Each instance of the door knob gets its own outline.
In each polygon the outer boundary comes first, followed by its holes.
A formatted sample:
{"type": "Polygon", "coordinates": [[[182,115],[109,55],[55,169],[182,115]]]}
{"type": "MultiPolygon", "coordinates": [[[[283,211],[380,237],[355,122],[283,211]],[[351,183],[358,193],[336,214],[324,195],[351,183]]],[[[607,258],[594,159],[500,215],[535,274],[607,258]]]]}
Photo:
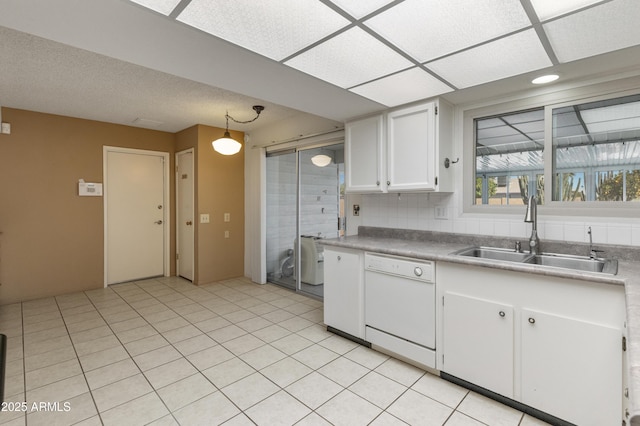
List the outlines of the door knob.
{"type": "Polygon", "coordinates": [[[187,225],[189,226],[192,225],[192,221],[187,221],[186,224],[187,225]]]}
{"type": "Polygon", "coordinates": [[[160,225],[164,222],[161,220],[157,220],[159,221],[155,221],[154,223],[160,225]]]}

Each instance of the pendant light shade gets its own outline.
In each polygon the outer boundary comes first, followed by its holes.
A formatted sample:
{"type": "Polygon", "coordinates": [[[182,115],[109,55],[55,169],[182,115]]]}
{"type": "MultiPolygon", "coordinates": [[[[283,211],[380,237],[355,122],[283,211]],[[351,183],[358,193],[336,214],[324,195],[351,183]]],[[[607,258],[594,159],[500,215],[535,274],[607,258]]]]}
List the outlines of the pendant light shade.
{"type": "Polygon", "coordinates": [[[256,113],[256,117],[250,120],[244,121],[240,121],[236,120],[227,113],[225,114],[226,122],[226,128],[223,137],[211,142],[213,149],[217,152],[224,155],[233,155],[239,152],[242,148],[242,144],[231,138],[228,125],[229,119],[237,123],[244,124],[252,122],[256,120],[264,109],[264,106],[256,105],[252,107],[256,113]]]}
{"type": "Polygon", "coordinates": [[[224,155],[233,155],[239,152],[242,146],[239,142],[231,138],[230,133],[226,131],[223,137],[216,140],[212,142],[213,149],[217,152],[224,155]]]}
{"type": "Polygon", "coordinates": [[[318,167],[325,167],[332,163],[332,158],[328,155],[324,154],[319,154],[312,157],[311,160],[314,165],[318,167]]]}

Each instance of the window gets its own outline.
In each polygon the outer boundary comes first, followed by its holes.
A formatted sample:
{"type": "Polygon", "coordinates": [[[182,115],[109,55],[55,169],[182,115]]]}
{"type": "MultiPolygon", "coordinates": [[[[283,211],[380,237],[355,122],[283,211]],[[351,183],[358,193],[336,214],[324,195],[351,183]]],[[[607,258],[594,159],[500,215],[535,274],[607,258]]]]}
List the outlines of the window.
{"type": "Polygon", "coordinates": [[[535,196],[539,204],[544,202],[544,165],[543,160],[544,138],[544,107],[536,109],[475,119],[476,192],[475,203],[493,205],[523,205],[530,194],[535,196]]]}
{"type": "Polygon", "coordinates": [[[640,201],[640,94],[578,103],[572,102],[486,116],[472,115],[467,123],[474,136],[475,190],[474,204],[493,206],[523,205],[531,194],[540,205],[553,203],[552,207],[566,210],[573,206],[578,210],[586,205],[618,209],[640,201]]]}
{"type": "Polygon", "coordinates": [[[619,202],[640,201],[640,94],[625,97],[562,107],[553,109],[553,138],[554,182],[553,201],[615,201],[619,202]]]}

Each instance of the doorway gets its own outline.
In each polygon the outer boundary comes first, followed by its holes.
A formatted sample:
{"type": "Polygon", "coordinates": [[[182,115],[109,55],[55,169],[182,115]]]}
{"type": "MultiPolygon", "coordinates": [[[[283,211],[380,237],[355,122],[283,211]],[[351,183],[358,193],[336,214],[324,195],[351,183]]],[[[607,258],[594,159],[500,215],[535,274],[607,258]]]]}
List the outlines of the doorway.
{"type": "Polygon", "coordinates": [[[324,271],[323,247],[318,240],[325,238],[335,238],[341,235],[345,230],[344,199],[344,166],[343,143],[311,148],[302,148],[268,153],[266,161],[267,221],[266,250],[267,281],[314,296],[323,297],[324,271]]]}
{"type": "Polygon", "coordinates": [[[176,228],[177,236],[176,271],[177,275],[193,282],[194,278],[194,230],[195,226],[194,215],[194,149],[190,149],[176,153],[176,217],[177,224],[176,228]]]}
{"type": "Polygon", "coordinates": [[[169,275],[168,263],[169,251],[169,214],[167,210],[169,195],[168,175],[169,167],[169,153],[112,147],[103,147],[105,249],[105,286],[112,284],[158,276],[169,275]]]}

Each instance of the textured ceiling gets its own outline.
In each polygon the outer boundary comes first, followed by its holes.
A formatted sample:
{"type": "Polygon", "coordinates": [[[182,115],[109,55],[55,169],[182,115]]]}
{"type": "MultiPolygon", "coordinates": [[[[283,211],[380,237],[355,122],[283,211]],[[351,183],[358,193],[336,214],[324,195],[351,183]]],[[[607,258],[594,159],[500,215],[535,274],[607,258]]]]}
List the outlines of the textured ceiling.
{"type": "Polygon", "coordinates": [[[636,0],[392,0],[276,0],[265,2],[242,0],[167,0],[144,2],[158,11],[127,0],[78,1],[0,0],[0,105],[176,132],[197,123],[223,127],[225,111],[241,121],[252,117],[251,105],[262,104],[268,107],[257,122],[230,128],[249,131],[307,114],[340,121],[440,94],[453,103],[469,103],[531,90],[530,80],[544,70],[561,74],[558,84],[640,74],[640,11],[636,0]]]}

